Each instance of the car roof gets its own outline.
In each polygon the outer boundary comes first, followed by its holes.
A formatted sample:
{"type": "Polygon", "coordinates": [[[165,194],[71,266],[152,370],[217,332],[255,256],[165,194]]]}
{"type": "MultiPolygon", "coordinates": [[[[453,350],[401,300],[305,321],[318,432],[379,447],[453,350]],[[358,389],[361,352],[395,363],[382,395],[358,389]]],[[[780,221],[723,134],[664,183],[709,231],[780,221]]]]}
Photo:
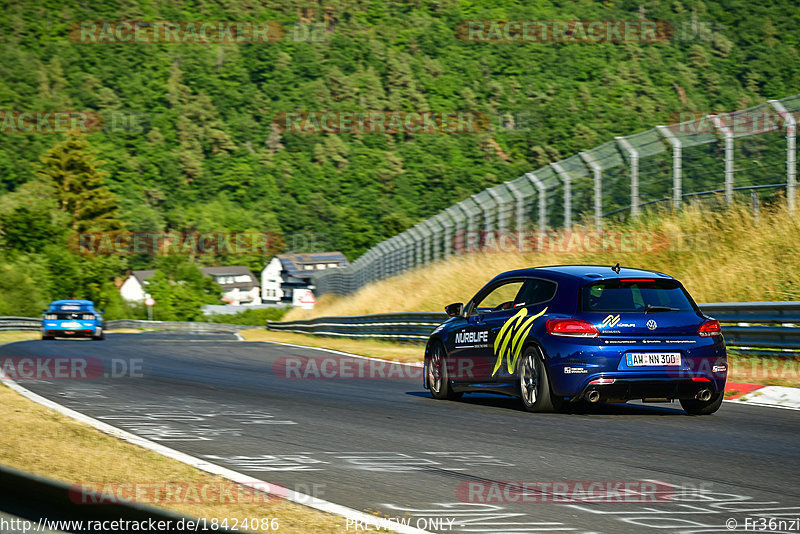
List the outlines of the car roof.
{"type": "Polygon", "coordinates": [[[601,279],[608,279],[627,278],[641,276],[646,276],[651,278],[672,279],[672,277],[661,272],[650,270],[627,267],[620,267],[619,273],[612,269],[612,265],[556,265],[552,266],[545,266],[509,271],[501,274],[497,278],[503,278],[520,276],[553,275],[559,275],[573,278],[588,282],[601,279]]]}
{"type": "Polygon", "coordinates": [[[50,303],[51,306],[57,305],[72,304],[76,305],[93,306],[93,302],[88,300],[56,300],[50,303]]]}

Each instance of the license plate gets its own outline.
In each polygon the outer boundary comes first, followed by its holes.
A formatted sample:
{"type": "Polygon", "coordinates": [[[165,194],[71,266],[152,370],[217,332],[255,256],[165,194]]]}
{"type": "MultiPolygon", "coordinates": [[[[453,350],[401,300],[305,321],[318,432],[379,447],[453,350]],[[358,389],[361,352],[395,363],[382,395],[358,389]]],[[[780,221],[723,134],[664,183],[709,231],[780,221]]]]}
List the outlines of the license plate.
{"type": "Polygon", "coordinates": [[[62,328],[80,328],[82,327],[81,323],[77,322],[64,322],[61,324],[62,328]]]}
{"type": "Polygon", "coordinates": [[[681,357],[680,353],[626,353],[626,362],[628,367],[647,366],[681,366],[681,357]]]}

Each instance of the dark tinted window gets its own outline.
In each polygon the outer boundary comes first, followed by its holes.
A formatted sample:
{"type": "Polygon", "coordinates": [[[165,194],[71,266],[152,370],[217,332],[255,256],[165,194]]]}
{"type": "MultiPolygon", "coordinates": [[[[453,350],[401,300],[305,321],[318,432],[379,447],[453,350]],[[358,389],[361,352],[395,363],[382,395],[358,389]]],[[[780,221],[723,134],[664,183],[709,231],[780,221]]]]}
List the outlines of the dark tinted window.
{"type": "Polygon", "coordinates": [[[76,304],[60,304],[51,306],[51,311],[89,311],[92,309],[91,306],[76,304]]]}
{"type": "Polygon", "coordinates": [[[552,299],[556,292],[557,284],[553,281],[541,279],[528,279],[515,299],[514,307],[518,307],[532,305],[546,302],[552,299]]]}
{"type": "Polygon", "coordinates": [[[583,287],[581,297],[582,311],[589,312],[644,312],[648,305],[655,311],[669,311],[664,308],[669,308],[679,311],[694,311],[693,305],[680,285],[675,280],[664,280],[614,279],[591,284],[583,287]]]}

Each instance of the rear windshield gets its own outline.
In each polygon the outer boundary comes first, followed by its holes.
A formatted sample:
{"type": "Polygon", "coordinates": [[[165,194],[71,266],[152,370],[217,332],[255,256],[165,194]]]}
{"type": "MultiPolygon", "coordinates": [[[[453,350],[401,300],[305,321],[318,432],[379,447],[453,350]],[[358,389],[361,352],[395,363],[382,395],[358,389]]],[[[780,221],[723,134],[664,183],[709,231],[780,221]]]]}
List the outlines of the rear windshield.
{"type": "Polygon", "coordinates": [[[87,305],[75,304],[59,304],[50,306],[51,311],[92,311],[92,307],[87,305]]]}
{"type": "Polygon", "coordinates": [[[582,287],[581,308],[583,312],[642,312],[695,311],[694,306],[683,288],[674,280],[654,279],[614,279],[595,283],[582,287]]]}

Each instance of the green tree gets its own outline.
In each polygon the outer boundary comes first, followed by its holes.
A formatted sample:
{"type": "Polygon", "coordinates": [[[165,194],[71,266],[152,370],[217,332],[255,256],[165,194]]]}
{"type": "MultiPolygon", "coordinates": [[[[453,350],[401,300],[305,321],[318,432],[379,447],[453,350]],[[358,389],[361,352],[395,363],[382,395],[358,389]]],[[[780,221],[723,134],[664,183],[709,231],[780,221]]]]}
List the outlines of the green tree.
{"type": "Polygon", "coordinates": [[[69,135],[67,139],[57,144],[40,158],[42,163],[37,170],[37,176],[46,183],[54,187],[58,208],[69,215],[69,227],[78,232],[91,231],[105,231],[118,229],[122,226],[118,218],[118,202],[105,183],[106,173],[99,168],[103,162],[97,161],[85,136],[69,135]]]}

